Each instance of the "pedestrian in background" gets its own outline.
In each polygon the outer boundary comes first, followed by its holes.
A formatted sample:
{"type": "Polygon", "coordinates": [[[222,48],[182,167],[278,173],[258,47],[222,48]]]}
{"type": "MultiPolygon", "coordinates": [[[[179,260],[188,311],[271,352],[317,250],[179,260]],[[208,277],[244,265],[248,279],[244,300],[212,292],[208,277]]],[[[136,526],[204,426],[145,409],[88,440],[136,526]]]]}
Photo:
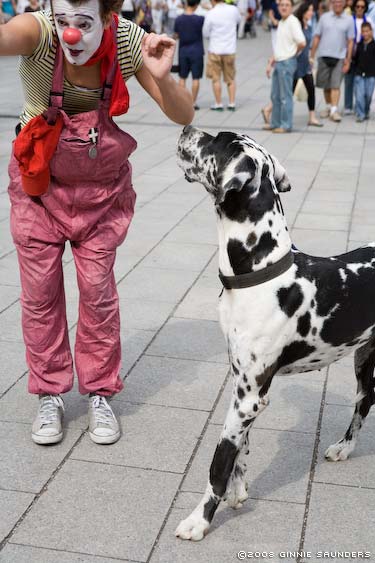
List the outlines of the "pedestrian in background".
{"type": "Polygon", "coordinates": [[[16,15],[17,6],[16,5],[16,1],[14,0],[2,0],[2,14],[4,23],[8,22],[10,19],[16,15]]]}
{"type": "MultiPolygon", "coordinates": [[[[352,58],[352,62],[358,45],[362,38],[361,29],[362,23],[367,21],[365,14],[368,8],[367,0],[355,0],[353,6],[353,16],[352,14],[354,36],[352,58]]],[[[355,71],[353,61],[349,70],[345,75],[344,82],[345,87],[344,94],[344,115],[349,115],[353,113],[353,103],[354,83],[355,71]]]]}
{"type": "Polygon", "coordinates": [[[135,17],[135,8],[133,0],[124,0],[121,9],[121,16],[130,21],[134,21],[135,17]]]}
{"type": "Polygon", "coordinates": [[[278,26],[274,56],[269,60],[266,71],[268,77],[270,77],[273,66],[274,68],[272,78],[271,94],[272,108],[271,123],[264,128],[271,129],[275,133],[283,133],[290,132],[292,128],[293,118],[293,81],[295,73],[297,69],[297,54],[305,47],[306,42],[300,22],[292,13],[293,5],[291,0],[281,0],[279,4],[279,8],[281,19],[278,26]]]}
{"type": "Polygon", "coordinates": [[[195,14],[201,0],[187,0],[187,5],[183,14],[176,18],[174,29],[175,33],[175,37],[179,39],[179,82],[181,86],[186,87],[186,80],[191,72],[192,76],[192,94],[194,107],[197,111],[200,107],[196,104],[201,79],[203,75],[204,57],[204,52],[202,31],[204,22],[204,17],[195,14]]]}
{"type": "Polygon", "coordinates": [[[361,33],[364,39],[359,44],[354,58],[355,78],[354,82],[355,96],[355,110],[357,117],[356,121],[361,122],[369,118],[371,100],[373,95],[375,84],[375,43],[372,28],[370,22],[363,22],[361,28],[361,33]]]}
{"type": "Polygon", "coordinates": [[[213,8],[206,14],[203,29],[203,36],[209,39],[208,54],[208,59],[206,73],[207,78],[211,79],[215,102],[211,107],[212,110],[219,111],[223,111],[221,81],[221,77],[223,74],[224,81],[227,85],[229,101],[227,109],[231,111],[235,111],[235,58],[237,43],[237,27],[241,20],[240,12],[236,6],[227,4],[221,0],[213,0],[213,8]]]}
{"type": "Polygon", "coordinates": [[[164,0],[151,0],[152,16],[152,22],[153,20],[152,27],[153,31],[157,34],[161,34],[163,25],[163,17],[164,11],[166,7],[164,0]]]}
{"type": "Polygon", "coordinates": [[[311,55],[312,61],[318,50],[318,68],[317,73],[316,86],[324,89],[324,96],[326,103],[326,109],[321,113],[321,117],[330,119],[335,122],[341,122],[341,117],[338,108],[340,93],[340,87],[343,76],[349,71],[351,63],[354,36],[353,23],[351,16],[344,13],[345,4],[344,0],[332,0],[332,10],[323,14],[319,20],[315,33],[312,46],[311,55]]]}
{"type": "Polygon", "coordinates": [[[303,81],[308,95],[307,102],[309,113],[308,126],[322,127],[322,123],[316,118],[315,111],[315,89],[314,80],[312,72],[312,68],[309,56],[312,40],[312,33],[311,20],[314,14],[313,3],[305,2],[299,6],[295,14],[301,25],[305,37],[306,43],[304,48],[297,57],[297,68],[293,84],[293,92],[294,92],[299,78],[303,81]]]}
{"type": "Polygon", "coordinates": [[[168,35],[173,36],[175,24],[176,19],[178,14],[177,11],[180,6],[180,1],[178,0],[167,0],[167,20],[166,31],[168,35]]]}

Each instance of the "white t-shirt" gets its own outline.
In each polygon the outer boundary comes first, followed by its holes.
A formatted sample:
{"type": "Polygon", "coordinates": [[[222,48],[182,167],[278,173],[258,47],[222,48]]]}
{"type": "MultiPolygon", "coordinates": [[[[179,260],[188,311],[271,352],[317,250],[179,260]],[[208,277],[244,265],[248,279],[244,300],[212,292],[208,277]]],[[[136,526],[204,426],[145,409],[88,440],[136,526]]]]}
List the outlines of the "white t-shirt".
{"type": "Polygon", "coordinates": [[[306,40],[302,30],[301,22],[292,14],[285,19],[281,19],[277,28],[274,56],[276,61],[281,61],[289,59],[295,56],[297,52],[297,45],[302,43],[306,45],[306,40]]]}
{"type": "Polygon", "coordinates": [[[204,23],[203,30],[204,37],[209,38],[209,44],[208,49],[209,53],[219,54],[217,55],[235,54],[237,43],[237,25],[241,20],[240,12],[236,6],[227,4],[223,2],[219,2],[215,7],[207,12],[204,23]]]}

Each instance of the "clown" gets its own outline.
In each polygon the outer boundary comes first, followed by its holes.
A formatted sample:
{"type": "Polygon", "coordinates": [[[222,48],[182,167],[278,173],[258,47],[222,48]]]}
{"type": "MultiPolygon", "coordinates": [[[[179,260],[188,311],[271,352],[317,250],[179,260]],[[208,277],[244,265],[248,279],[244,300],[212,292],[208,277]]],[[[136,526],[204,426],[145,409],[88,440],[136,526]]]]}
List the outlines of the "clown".
{"type": "Polygon", "coordinates": [[[63,395],[73,387],[73,362],[68,337],[62,265],[62,257],[66,242],[70,242],[75,263],[80,294],[75,350],[75,363],[80,393],[89,395],[89,436],[97,444],[112,444],[120,438],[119,424],[107,399],[123,389],[120,373],[121,354],[118,298],[113,271],[116,249],[124,240],[133,214],[135,200],[128,157],[136,148],[135,140],[115,125],[111,117],[126,113],[130,104],[126,82],[133,75],[171,120],[182,125],[189,124],[193,117],[192,100],[187,90],[180,88],[170,75],[175,46],[174,40],[163,35],[147,34],[135,24],[115,15],[118,6],[115,0],[52,0],[52,10],[17,16],[0,28],[0,55],[20,55],[20,73],[25,93],[25,102],[9,167],[11,210],[11,229],[18,256],[22,289],[22,324],[29,373],[28,390],[39,397],[38,412],[32,427],[32,440],[38,444],[58,443],[63,437],[63,395]]]}

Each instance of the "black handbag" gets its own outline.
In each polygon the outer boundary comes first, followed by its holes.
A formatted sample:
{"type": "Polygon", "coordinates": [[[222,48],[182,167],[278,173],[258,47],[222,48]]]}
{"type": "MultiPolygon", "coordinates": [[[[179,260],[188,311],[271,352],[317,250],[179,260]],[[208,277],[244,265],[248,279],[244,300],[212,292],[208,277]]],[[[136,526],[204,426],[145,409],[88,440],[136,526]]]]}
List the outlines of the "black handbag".
{"type": "Polygon", "coordinates": [[[327,67],[332,68],[334,68],[337,64],[340,59],[333,57],[322,57],[323,60],[327,67]]]}

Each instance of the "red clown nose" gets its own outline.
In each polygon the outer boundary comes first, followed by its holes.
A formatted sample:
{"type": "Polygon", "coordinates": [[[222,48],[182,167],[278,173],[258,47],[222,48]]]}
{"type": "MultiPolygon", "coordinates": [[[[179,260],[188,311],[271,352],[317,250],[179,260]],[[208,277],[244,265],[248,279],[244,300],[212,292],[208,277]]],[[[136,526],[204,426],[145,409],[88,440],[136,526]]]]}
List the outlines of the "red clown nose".
{"type": "Polygon", "coordinates": [[[74,28],[66,28],[63,33],[62,39],[63,37],[64,42],[70,45],[74,45],[78,43],[81,39],[82,37],[81,33],[78,29],[74,28]]]}

